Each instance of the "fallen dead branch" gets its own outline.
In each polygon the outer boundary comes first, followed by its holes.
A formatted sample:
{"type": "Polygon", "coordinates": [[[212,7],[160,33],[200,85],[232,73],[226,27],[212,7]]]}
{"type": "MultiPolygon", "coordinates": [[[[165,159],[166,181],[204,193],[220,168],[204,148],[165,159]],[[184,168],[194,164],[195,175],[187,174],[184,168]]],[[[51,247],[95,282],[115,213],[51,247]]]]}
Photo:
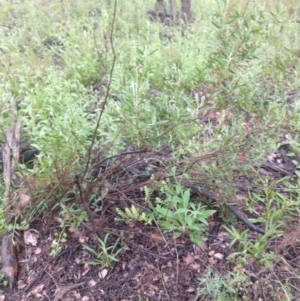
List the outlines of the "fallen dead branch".
{"type": "MultiPolygon", "coordinates": [[[[9,212],[11,204],[11,181],[16,181],[17,178],[16,173],[16,167],[19,161],[20,130],[20,121],[17,117],[17,113],[16,102],[9,91],[6,92],[10,95],[11,101],[11,110],[12,126],[7,129],[6,134],[6,143],[2,150],[3,168],[4,173],[5,193],[5,203],[6,221],[9,222],[9,212]]],[[[15,283],[15,277],[17,273],[17,269],[18,265],[17,260],[16,251],[14,243],[14,236],[12,232],[6,231],[2,238],[1,250],[2,266],[2,271],[5,275],[9,283],[9,287],[11,291],[14,289],[15,283]]]]}
{"type": "MultiPolygon", "coordinates": [[[[232,203],[231,205],[229,200],[228,202],[226,202],[230,211],[236,216],[238,220],[242,221],[248,228],[259,233],[264,234],[265,234],[265,231],[262,229],[256,226],[249,221],[232,203]]],[[[213,200],[217,201],[221,201],[223,200],[214,193],[204,188],[200,188],[200,192],[205,196],[213,200]]]]}
{"type": "MultiPolygon", "coordinates": [[[[169,179],[173,182],[181,183],[182,186],[191,189],[194,194],[206,197],[229,209],[236,217],[240,221],[246,225],[251,230],[265,235],[265,230],[251,223],[245,215],[233,203],[235,199],[228,199],[220,194],[216,186],[216,193],[204,187],[211,187],[209,176],[197,171],[197,164],[209,163],[210,160],[218,160],[224,155],[224,151],[218,150],[214,152],[199,156],[181,159],[176,159],[172,157],[171,151],[167,148],[161,150],[156,152],[147,152],[141,151],[125,152],[120,154],[105,158],[94,164],[89,169],[95,180],[88,182],[86,190],[82,194],[81,199],[88,199],[90,194],[96,191],[100,192],[106,190],[106,200],[115,199],[119,197],[122,199],[130,199],[132,203],[139,203],[133,201],[134,198],[143,197],[143,188],[146,186],[154,188],[159,183],[164,180],[169,179]],[[175,178],[170,172],[173,166],[177,168],[175,178]],[[182,174],[188,175],[188,179],[182,179],[182,174]]],[[[277,169],[275,163],[268,162],[261,164],[261,174],[267,166],[273,166],[274,171],[289,169],[289,176],[295,170],[295,166],[280,166],[277,169]]],[[[292,151],[289,146],[285,145],[280,147],[275,156],[281,156],[284,160],[290,164],[291,160],[287,158],[287,153],[292,151]]],[[[231,186],[232,190],[240,189],[241,185],[237,182],[231,186]]],[[[259,188],[253,184],[253,187],[248,186],[247,190],[255,189],[256,192],[259,188]]],[[[287,175],[287,173],[282,172],[281,175],[287,175]]],[[[127,205],[125,200],[124,206],[127,205]]]]}
{"type": "Polygon", "coordinates": [[[14,288],[15,284],[15,277],[17,274],[17,269],[18,265],[17,260],[16,251],[13,239],[13,235],[9,232],[5,232],[2,238],[1,250],[2,266],[2,271],[5,275],[8,281],[10,290],[11,292],[14,288]]]}
{"type": "Polygon", "coordinates": [[[177,177],[176,181],[180,183],[187,188],[192,189],[193,193],[201,195],[228,206],[229,210],[250,229],[259,233],[264,234],[264,230],[254,225],[232,204],[232,201],[226,200],[205,188],[199,188],[210,184],[205,179],[205,174],[200,174],[193,168],[195,164],[206,162],[217,159],[215,158],[223,153],[218,151],[200,156],[194,157],[187,159],[177,160],[171,157],[169,153],[137,152],[128,152],[102,159],[99,163],[95,163],[90,170],[96,177],[94,181],[88,183],[86,190],[83,193],[79,183],[81,199],[84,202],[92,192],[99,191],[106,188],[106,199],[113,199],[123,195],[140,195],[141,191],[146,186],[150,187],[161,181],[174,177],[170,175],[170,171],[173,166],[177,166],[177,177]],[[104,171],[103,168],[103,163],[115,159],[114,163],[110,163],[104,171]],[[182,180],[180,176],[184,173],[190,175],[189,180],[182,180]]]}

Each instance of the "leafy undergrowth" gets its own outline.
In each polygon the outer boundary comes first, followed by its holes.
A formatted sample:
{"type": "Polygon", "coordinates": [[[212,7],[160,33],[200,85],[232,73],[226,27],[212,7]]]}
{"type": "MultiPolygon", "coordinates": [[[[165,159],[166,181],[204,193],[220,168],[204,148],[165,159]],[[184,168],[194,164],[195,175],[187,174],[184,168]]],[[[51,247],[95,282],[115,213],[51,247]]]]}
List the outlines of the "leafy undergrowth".
{"type": "Polygon", "coordinates": [[[0,218],[1,230],[14,233],[18,263],[15,267],[14,291],[3,287],[5,300],[151,300],[299,300],[299,168],[299,108],[300,104],[299,79],[299,7],[287,2],[279,6],[248,2],[237,7],[226,2],[193,1],[194,21],[187,25],[179,20],[166,24],[148,19],[146,12],[154,4],[146,1],[117,3],[116,18],[113,23],[114,5],[111,1],[53,1],[30,0],[23,3],[2,3],[1,8],[1,97],[0,139],[4,142],[6,128],[12,123],[10,109],[12,101],[16,99],[21,125],[21,138],[32,145],[22,155],[35,154],[34,164],[18,166],[18,181],[7,206],[3,197],[0,218]]]}

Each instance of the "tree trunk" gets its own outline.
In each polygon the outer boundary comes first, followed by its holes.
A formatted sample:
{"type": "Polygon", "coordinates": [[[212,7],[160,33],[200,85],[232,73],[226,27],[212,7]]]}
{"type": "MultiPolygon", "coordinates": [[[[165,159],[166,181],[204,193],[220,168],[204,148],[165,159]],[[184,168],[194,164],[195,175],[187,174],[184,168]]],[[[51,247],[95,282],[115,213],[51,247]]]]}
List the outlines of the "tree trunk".
{"type": "Polygon", "coordinates": [[[191,0],[181,0],[182,8],[181,6],[182,18],[185,22],[190,22],[192,20],[191,5],[191,0]]]}
{"type": "Polygon", "coordinates": [[[170,0],[170,13],[174,18],[175,16],[175,0],[170,0]]]}

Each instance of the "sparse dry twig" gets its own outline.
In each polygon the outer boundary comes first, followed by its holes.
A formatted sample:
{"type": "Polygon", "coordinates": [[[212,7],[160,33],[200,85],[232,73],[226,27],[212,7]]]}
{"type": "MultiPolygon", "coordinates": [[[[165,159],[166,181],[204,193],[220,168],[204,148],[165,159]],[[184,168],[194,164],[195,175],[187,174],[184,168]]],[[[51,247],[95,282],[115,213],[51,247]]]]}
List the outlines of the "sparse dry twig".
{"type": "Polygon", "coordinates": [[[93,147],[94,146],[98,128],[99,128],[102,117],[106,106],[108,101],[108,96],[109,98],[111,84],[115,65],[117,57],[115,51],[113,37],[114,39],[114,29],[116,17],[117,5],[117,0],[115,0],[114,3],[113,15],[112,19],[111,28],[109,39],[112,52],[112,64],[110,70],[109,78],[108,82],[105,96],[104,100],[103,105],[96,123],[92,138],[91,144],[89,148],[85,171],[82,177],[83,179],[86,174],[88,170],[90,164],[92,151],[93,147]]]}

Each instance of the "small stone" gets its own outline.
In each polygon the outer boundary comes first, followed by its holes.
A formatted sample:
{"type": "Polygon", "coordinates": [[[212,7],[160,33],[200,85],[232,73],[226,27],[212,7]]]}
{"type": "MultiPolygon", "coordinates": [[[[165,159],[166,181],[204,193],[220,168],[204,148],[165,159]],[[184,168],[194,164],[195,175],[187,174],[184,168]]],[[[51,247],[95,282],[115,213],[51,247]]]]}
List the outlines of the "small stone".
{"type": "Polygon", "coordinates": [[[88,286],[90,287],[94,287],[97,283],[95,280],[91,279],[92,280],[88,281],[88,286]]]}
{"type": "Polygon", "coordinates": [[[38,248],[33,252],[37,255],[41,254],[42,251],[41,248],[38,248]]]}
{"type": "Polygon", "coordinates": [[[223,239],[228,237],[228,233],[224,231],[220,232],[217,234],[217,236],[219,239],[223,239]]]}
{"type": "Polygon", "coordinates": [[[216,251],[212,250],[207,254],[211,257],[216,253],[214,252],[216,251]]]}
{"type": "Polygon", "coordinates": [[[201,266],[199,264],[195,263],[194,263],[190,265],[192,269],[196,270],[200,269],[201,266]]]}
{"type": "Polygon", "coordinates": [[[106,269],[104,269],[98,273],[99,278],[104,279],[108,273],[108,270],[106,269]]]}
{"type": "Polygon", "coordinates": [[[186,292],[191,293],[195,291],[195,288],[193,287],[189,287],[186,291],[186,292]]]}
{"type": "Polygon", "coordinates": [[[222,260],[223,260],[224,256],[223,254],[219,253],[215,253],[213,257],[215,258],[213,259],[222,260]]]}

